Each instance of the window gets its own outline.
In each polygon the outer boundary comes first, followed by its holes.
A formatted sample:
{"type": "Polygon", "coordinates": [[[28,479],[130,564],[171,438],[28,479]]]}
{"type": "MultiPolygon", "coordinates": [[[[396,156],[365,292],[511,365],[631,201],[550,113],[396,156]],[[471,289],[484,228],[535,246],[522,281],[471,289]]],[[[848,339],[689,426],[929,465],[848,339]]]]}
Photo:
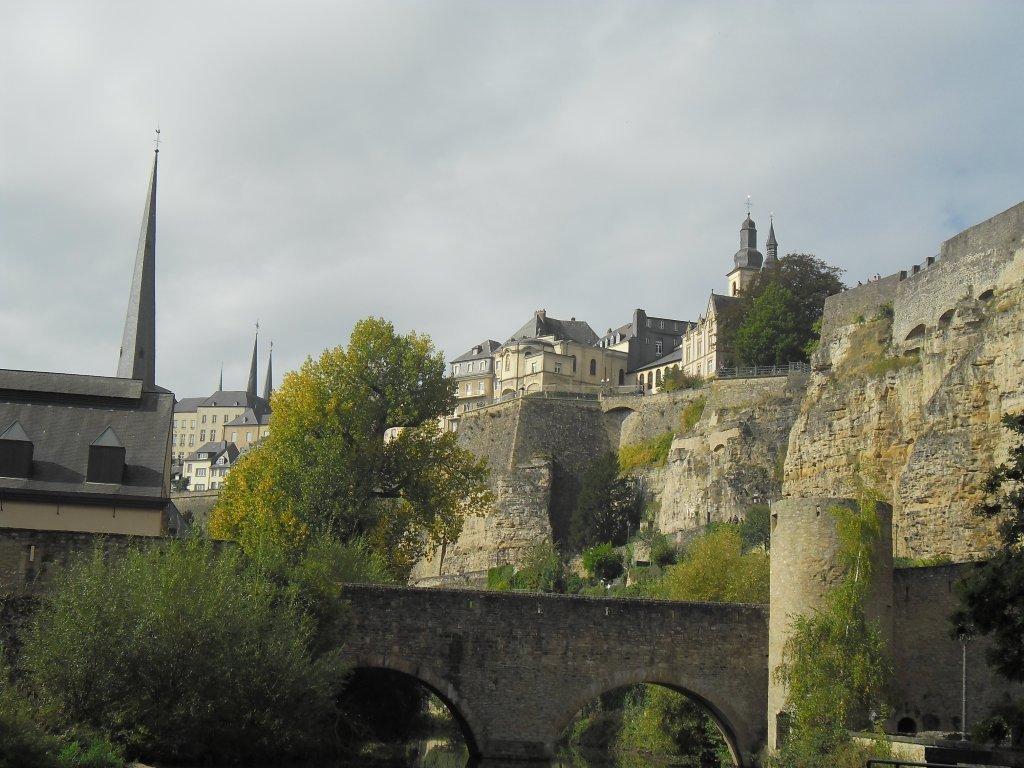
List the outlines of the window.
{"type": "Polygon", "coordinates": [[[624,369],[619,369],[618,376],[618,386],[625,386],[625,373],[624,369]]]}
{"type": "Polygon", "coordinates": [[[572,365],[572,373],[575,374],[577,370],[577,359],[575,355],[573,355],[572,357],[571,355],[572,365]]]}
{"type": "Polygon", "coordinates": [[[190,447],[194,446],[195,442],[195,435],[194,433],[189,435],[189,439],[188,443],[189,447],[190,447]]]}
{"type": "Polygon", "coordinates": [[[465,391],[465,395],[468,397],[472,395],[472,384],[469,382],[466,383],[465,391]]]}
{"type": "Polygon", "coordinates": [[[232,431],[231,436],[231,442],[236,443],[237,443],[237,431],[232,431]]]}
{"type": "Polygon", "coordinates": [[[192,464],[188,463],[185,470],[186,474],[191,474],[192,470],[192,464]]]}
{"type": "Polygon", "coordinates": [[[650,337],[645,337],[644,340],[645,345],[649,345],[650,343],[650,337]]]}
{"type": "Polygon", "coordinates": [[[183,433],[179,435],[179,439],[178,444],[180,446],[184,446],[185,442],[185,436],[183,433]]]}
{"type": "Polygon", "coordinates": [[[531,373],[536,373],[537,371],[537,363],[535,362],[531,362],[531,373]]]}
{"type": "Polygon", "coordinates": [[[646,327],[650,328],[651,326],[652,328],[652,323],[651,319],[648,318],[646,321],[646,327]]]}
{"type": "Polygon", "coordinates": [[[203,467],[201,468],[197,468],[196,473],[195,473],[197,477],[205,477],[206,475],[206,469],[207,468],[203,467]]]}
{"type": "Polygon", "coordinates": [[[213,481],[210,485],[211,490],[214,490],[219,488],[220,484],[213,481]]]}
{"type": "Polygon", "coordinates": [[[507,354],[504,358],[504,370],[509,372],[510,368],[510,358],[507,354]]]}
{"type": "Polygon", "coordinates": [[[246,442],[250,444],[253,440],[253,433],[251,432],[247,432],[246,435],[246,442]]]}
{"type": "Polygon", "coordinates": [[[269,433],[269,430],[264,430],[262,434],[263,439],[264,438],[268,437],[269,433]]]}
{"type": "Polygon", "coordinates": [[[201,429],[200,434],[200,443],[205,442],[206,438],[206,431],[201,429]]]}
{"type": "Polygon", "coordinates": [[[484,372],[488,370],[489,365],[489,361],[487,360],[482,360],[480,364],[481,366],[480,370],[484,372]]]}
{"type": "Polygon", "coordinates": [[[554,368],[554,373],[557,374],[561,374],[562,370],[561,365],[560,363],[555,363],[554,368]]]}
{"type": "Polygon", "coordinates": [[[197,484],[194,489],[194,490],[198,491],[202,491],[206,490],[206,488],[205,484],[197,484]]]}
{"type": "Polygon", "coordinates": [[[665,323],[664,320],[659,320],[659,328],[663,328],[662,329],[665,327],[665,323]]]}
{"type": "Polygon", "coordinates": [[[191,426],[190,428],[194,430],[196,427],[196,420],[194,419],[192,420],[191,421],[191,426]]]}
{"type": "Polygon", "coordinates": [[[474,362],[470,361],[467,365],[467,372],[472,373],[474,370],[474,362]]]}
{"type": "Polygon", "coordinates": [[[597,361],[593,358],[590,362],[589,372],[591,376],[595,376],[597,372],[597,361]]]}
{"type": "Polygon", "coordinates": [[[207,423],[207,415],[205,414],[203,414],[201,418],[201,423],[203,423],[203,424],[207,423]]]}
{"type": "Polygon", "coordinates": [[[456,363],[453,367],[453,374],[455,375],[459,375],[460,371],[460,364],[456,363]]]}
{"type": "Polygon", "coordinates": [[[656,347],[656,354],[661,355],[663,351],[663,341],[661,340],[657,340],[655,345],[656,347]]]}
{"type": "Polygon", "coordinates": [[[211,418],[211,423],[213,424],[217,424],[218,417],[215,413],[211,418]]]}
{"type": "Polygon", "coordinates": [[[485,382],[481,380],[481,381],[478,382],[478,394],[481,395],[485,394],[485,382]]]}

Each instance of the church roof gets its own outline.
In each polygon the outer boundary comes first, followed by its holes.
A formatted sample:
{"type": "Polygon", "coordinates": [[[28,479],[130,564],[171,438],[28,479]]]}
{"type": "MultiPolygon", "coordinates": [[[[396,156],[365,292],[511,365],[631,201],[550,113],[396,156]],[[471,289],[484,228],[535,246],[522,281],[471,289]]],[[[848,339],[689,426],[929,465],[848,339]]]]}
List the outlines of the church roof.
{"type": "Polygon", "coordinates": [[[165,471],[175,396],[165,390],[144,388],[141,381],[130,379],[28,371],[0,370],[0,426],[19,422],[26,434],[32,436],[33,458],[31,471],[28,478],[0,477],[0,498],[11,495],[61,497],[100,497],[156,503],[165,498],[165,471]],[[122,483],[86,483],[90,445],[112,445],[116,439],[126,449],[124,478],[122,483]]]}
{"type": "Polygon", "coordinates": [[[666,355],[636,369],[636,371],[642,371],[657,368],[672,363],[681,362],[682,358],[682,346],[678,346],[666,355]]]}

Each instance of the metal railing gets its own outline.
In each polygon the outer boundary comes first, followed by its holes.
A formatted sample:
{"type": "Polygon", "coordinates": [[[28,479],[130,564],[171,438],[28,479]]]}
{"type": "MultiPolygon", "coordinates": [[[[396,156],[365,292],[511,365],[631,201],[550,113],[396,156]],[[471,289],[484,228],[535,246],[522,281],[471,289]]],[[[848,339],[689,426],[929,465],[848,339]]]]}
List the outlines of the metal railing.
{"type": "Polygon", "coordinates": [[[792,373],[810,373],[811,369],[809,363],[797,362],[792,362],[784,365],[762,366],[744,366],[720,369],[715,373],[715,377],[721,379],[733,379],[786,376],[792,373]]]}

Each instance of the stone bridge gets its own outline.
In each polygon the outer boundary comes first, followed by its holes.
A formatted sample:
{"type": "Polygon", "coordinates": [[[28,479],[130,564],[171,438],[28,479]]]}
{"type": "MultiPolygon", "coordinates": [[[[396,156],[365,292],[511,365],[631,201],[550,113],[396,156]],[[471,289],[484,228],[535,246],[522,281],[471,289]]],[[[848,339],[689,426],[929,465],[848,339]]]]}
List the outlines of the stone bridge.
{"type": "Polygon", "coordinates": [[[768,612],[765,606],[590,598],[538,594],[347,585],[346,596],[352,605],[352,627],[343,652],[356,668],[382,668],[415,677],[446,702],[463,728],[471,753],[487,762],[545,761],[551,757],[560,734],[585,705],[607,691],[641,682],[659,684],[683,693],[702,705],[718,723],[738,765],[750,766],[765,743],[768,682],[768,612]]]}

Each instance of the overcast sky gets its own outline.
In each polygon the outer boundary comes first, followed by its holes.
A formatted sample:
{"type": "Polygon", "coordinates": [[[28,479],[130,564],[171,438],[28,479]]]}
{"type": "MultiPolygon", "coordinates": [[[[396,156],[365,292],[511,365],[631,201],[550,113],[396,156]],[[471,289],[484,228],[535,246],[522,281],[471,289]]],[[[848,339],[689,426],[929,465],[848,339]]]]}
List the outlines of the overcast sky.
{"type": "Polygon", "coordinates": [[[0,5],[0,367],[114,374],[157,123],[163,128],[158,199],[158,382],[184,397],[212,391],[223,359],[226,386],[244,387],[256,318],[261,323],[261,380],[268,341],[274,339],[277,376],[326,347],[345,343],[355,320],[373,314],[430,334],[451,359],[484,338],[504,339],[541,307],[554,317],[587,319],[598,333],[627,321],[636,306],[658,315],[692,320],[703,311],[710,291],[723,291],[749,194],[762,243],[773,211],[781,251],[811,252],[848,270],[847,282],[898,270],[937,252],[941,240],[1024,199],[1024,3],[568,2],[139,2],[105,3],[1,0],[0,5]]]}

